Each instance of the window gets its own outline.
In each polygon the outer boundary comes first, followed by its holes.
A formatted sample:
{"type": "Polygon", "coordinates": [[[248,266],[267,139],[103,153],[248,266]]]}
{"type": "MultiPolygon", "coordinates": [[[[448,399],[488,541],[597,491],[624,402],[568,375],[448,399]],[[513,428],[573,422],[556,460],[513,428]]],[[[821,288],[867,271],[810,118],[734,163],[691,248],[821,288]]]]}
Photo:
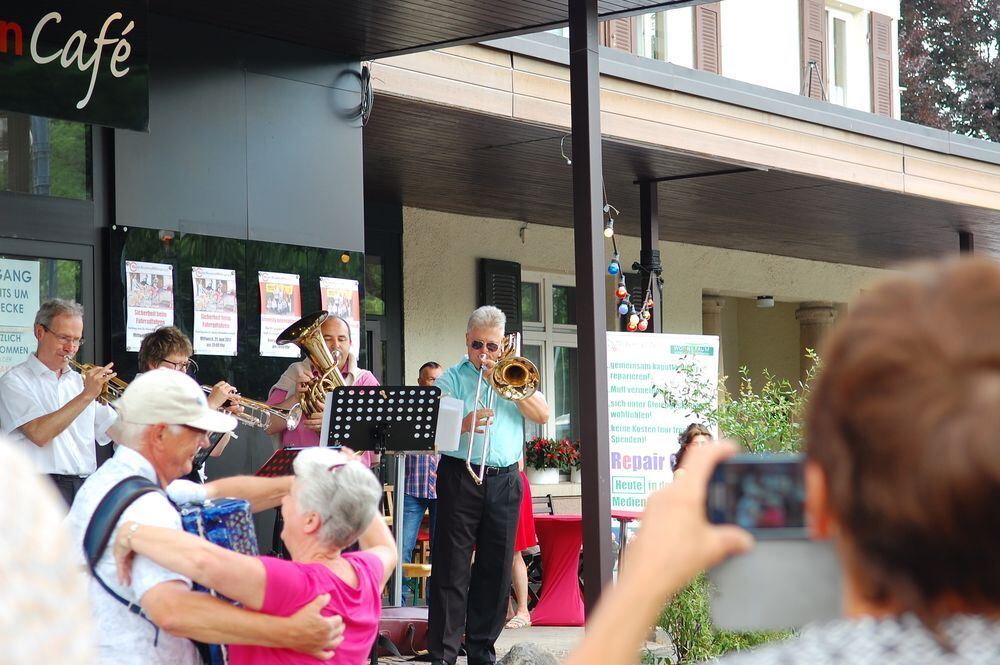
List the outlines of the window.
{"type": "Polygon", "coordinates": [[[849,53],[848,34],[849,26],[853,18],[850,14],[839,10],[827,9],[829,41],[828,41],[829,83],[829,101],[841,105],[847,105],[848,99],[848,79],[849,53]]]}
{"type": "Polygon", "coordinates": [[[577,353],[575,283],[573,276],[529,272],[525,270],[522,274],[522,307],[524,332],[522,354],[537,365],[541,375],[542,390],[550,407],[550,420],[545,426],[527,423],[525,427],[525,438],[542,435],[558,438],[566,437],[576,440],[579,436],[579,403],[578,380],[579,366],[577,353]]]}
{"type": "Polygon", "coordinates": [[[11,112],[0,111],[0,191],[7,191],[85,200],[91,198],[89,126],[80,123],[51,119],[11,112]]]}
{"type": "Polygon", "coordinates": [[[643,57],[665,61],[667,57],[666,44],[666,12],[657,12],[643,15],[636,17],[636,54],[643,57]]]}

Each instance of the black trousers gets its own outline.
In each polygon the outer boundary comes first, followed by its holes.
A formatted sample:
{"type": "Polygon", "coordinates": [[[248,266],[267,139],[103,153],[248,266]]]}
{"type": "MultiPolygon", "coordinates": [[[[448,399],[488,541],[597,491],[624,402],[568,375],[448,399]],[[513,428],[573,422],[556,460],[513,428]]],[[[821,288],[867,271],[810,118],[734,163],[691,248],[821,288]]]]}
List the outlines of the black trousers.
{"type": "Polygon", "coordinates": [[[78,476],[54,474],[48,474],[66,503],[67,507],[71,507],[76,495],[86,479],[78,476]]]}
{"type": "Polygon", "coordinates": [[[513,549],[523,488],[516,464],[502,469],[492,469],[481,486],[477,485],[468,472],[464,461],[443,454],[437,470],[438,515],[432,548],[434,555],[429,594],[428,646],[431,658],[455,664],[464,634],[469,665],[487,665],[495,662],[494,644],[504,626],[510,589],[513,549]],[[475,564],[471,560],[475,548],[475,564]]]}

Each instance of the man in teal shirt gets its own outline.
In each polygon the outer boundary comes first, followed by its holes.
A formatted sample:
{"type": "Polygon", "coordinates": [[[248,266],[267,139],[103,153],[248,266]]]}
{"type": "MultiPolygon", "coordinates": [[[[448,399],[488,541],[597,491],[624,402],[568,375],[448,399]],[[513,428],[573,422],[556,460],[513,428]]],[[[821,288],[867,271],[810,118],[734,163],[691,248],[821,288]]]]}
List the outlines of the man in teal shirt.
{"type": "MultiPolygon", "coordinates": [[[[542,424],[548,422],[549,408],[540,392],[515,403],[496,396],[493,409],[477,408],[475,401],[481,366],[487,374],[499,360],[506,321],[502,311],[490,305],[476,309],[469,318],[466,336],[467,357],[444,372],[435,382],[443,394],[462,400],[467,414],[462,424],[462,437],[458,451],[442,453],[437,473],[438,518],[432,548],[434,554],[429,603],[428,648],[434,665],[455,665],[464,632],[469,665],[487,665],[495,662],[494,644],[504,625],[510,588],[513,548],[523,490],[517,464],[523,452],[523,419],[542,424]],[[490,446],[484,457],[486,465],[482,485],[476,483],[466,464],[470,447],[472,466],[478,474],[483,458],[484,427],[490,427],[490,446]],[[476,553],[474,566],[471,561],[474,549],[476,553]]],[[[481,390],[488,390],[484,379],[481,390]]]]}

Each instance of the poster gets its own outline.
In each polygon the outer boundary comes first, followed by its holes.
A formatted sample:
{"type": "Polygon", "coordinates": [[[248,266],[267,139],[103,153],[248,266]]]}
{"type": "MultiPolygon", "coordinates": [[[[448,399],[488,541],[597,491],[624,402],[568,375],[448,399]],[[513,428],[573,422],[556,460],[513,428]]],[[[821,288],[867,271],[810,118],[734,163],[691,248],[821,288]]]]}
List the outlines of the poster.
{"type": "Polygon", "coordinates": [[[214,268],[192,267],[194,309],[193,348],[195,355],[237,356],[238,321],[235,270],[214,268]]]}
{"type": "Polygon", "coordinates": [[[0,258],[0,376],[12,367],[24,361],[28,355],[35,351],[37,344],[33,333],[34,319],[40,304],[40,291],[39,282],[40,266],[39,262],[0,258]]]}
{"type": "Polygon", "coordinates": [[[138,351],[143,337],[147,334],[165,326],[174,324],[173,265],[166,264],[132,261],[126,261],[126,301],[126,351],[138,351]]]}
{"type": "Polygon", "coordinates": [[[261,309],[260,355],[278,357],[299,357],[299,347],[294,344],[280,346],[275,343],[277,336],[286,328],[301,318],[301,304],[299,275],[293,274],[268,272],[260,271],[258,274],[260,287],[261,309]]]}
{"type": "Polygon", "coordinates": [[[701,372],[705,385],[716,395],[718,382],[718,337],[697,335],[615,333],[607,333],[610,451],[611,510],[641,511],[649,494],[671,481],[670,457],[678,450],[677,437],[691,421],[691,417],[682,411],[667,408],[662,398],[653,394],[653,386],[676,385],[683,380],[677,369],[681,361],[693,361],[701,372]]]}
{"type": "Polygon", "coordinates": [[[352,280],[328,277],[320,277],[321,304],[323,308],[331,314],[343,318],[348,322],[351,333],[351,352],[356,360],[360,350],[360,297],[358,281],[352,280]]]}

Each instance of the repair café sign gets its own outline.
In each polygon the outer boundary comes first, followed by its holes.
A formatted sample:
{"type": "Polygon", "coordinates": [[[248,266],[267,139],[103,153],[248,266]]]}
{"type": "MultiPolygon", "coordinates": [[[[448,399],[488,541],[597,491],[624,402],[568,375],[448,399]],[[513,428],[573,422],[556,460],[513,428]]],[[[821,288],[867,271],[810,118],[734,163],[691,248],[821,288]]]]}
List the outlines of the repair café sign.
{"type": "Polygon", "coordinates": [[[111,0],[81,2],[77,0],[23,0],[0,5],[0,109],[126,129],[146,130],[148,125],[148,62],[147,39],[148,9],[147,0],[111,0]]]}

